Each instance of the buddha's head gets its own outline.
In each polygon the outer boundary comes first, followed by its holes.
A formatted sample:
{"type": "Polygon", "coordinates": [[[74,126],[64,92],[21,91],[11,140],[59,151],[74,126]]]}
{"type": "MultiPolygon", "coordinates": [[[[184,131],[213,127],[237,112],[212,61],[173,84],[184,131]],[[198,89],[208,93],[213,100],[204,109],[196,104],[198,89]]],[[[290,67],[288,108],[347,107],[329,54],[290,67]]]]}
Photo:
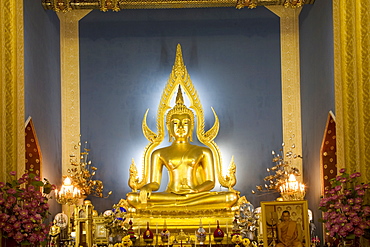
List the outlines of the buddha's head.
{"type": "Polygon", "coordinates": [[[187,140],[192,141],[192,135],[194,124],[194,113],[188,108],[184,104],[183,95],[182,97],[181,87],[179,86],[178,92],[176,98],[176,104],[167,114],[166,119],[166,123],[169,134],[170,143],[173,139],[178,140],[187,140]]]}

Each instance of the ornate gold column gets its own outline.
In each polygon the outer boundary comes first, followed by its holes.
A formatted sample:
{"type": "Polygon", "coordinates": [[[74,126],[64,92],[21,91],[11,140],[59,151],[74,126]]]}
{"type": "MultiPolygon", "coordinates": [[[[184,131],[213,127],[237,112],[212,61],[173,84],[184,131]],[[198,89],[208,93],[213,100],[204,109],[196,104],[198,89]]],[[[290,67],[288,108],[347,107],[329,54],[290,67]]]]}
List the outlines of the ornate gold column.
{"type": "MultiPolygon", "coordinates": [[[[302,155],[301,113],[300,84],[299,37],[299,15],[302,7],[292,8],[288,8],[281,6],[265,6],[271,11],[280,17],[281,52],[282,94],[282,117],[283,129],[284,153],[292,151],[293,155],[302,155]]],[[[298,168],[302,175],[299,180],[303,179],[302,159],[292,157],[292,166],[298,168]]]]}
{"type": "Polygon", "coordinates": [[[0,55],[1,53],[0,66],[1,70],[0,75],[0,143],[0,181],[5,181],[9,172],[15,170],[19,173],[23,173],[25,162],[24,118],[24,38],[23,31],[24,27],[23,22],[23,1],[13,0],[0,1],[0,55]]]}
{"type": "Polygon", "coordinates": [[[61,73],[61,115],[62,122],[61,126],[62,130],[62,173],[67,175],[67,169],[70,163],[69,155],[72,154],[79,156],[80,152],[78,144],[80,140],[80,92],[79,51],[79,34],[78,30],[79,20],[89,13],[92,10],[78,10],[76,11],[68,12],[64,13],[60,12],[57,13],[60,21],[60,39],[61,73]],[[77,150],[75,147],[77,144],[77,150]]]}
{"type": "Polygon", "coordinates": [[[370,158],[369,154],[370,148],[370,48],[370,16],[369,11],[370,5],[370,1],[357,1],[333,0],[333,19],[334,41],[334,67],[335,89],[335,102],[337,126],[337,153],[338,169],[345,167],[351,172],[358,171],[362,173],[362,178],[364,182],[370,181],[370,158]]]}

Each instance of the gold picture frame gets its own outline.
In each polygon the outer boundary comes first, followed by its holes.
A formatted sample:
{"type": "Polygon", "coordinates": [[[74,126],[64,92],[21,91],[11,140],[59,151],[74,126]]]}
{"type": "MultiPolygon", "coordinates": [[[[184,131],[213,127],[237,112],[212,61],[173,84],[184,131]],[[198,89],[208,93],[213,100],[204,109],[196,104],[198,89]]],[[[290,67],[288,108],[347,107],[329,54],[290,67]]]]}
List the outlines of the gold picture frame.
{"type": "Polygon", "coordinates": [[[281,221],[280,219],[284,211],[289,211],[291,219],[297,222],[298,227],[301,227],[302,238],[302,243],[304,247],[309,247],[310,245],[309,216],[308,218],[308,203],[305,199],[301,201],[283,201],[261,202],[261,207],[262,213],[261,217],[262,225],[262,231],[264,247],[274,247],[278,242],[278,233],[277,231],[278,225],[281,221]]]}
{"type": "Polygon", "coordinates": [[[94,225],[94,242],[97,244],[108,244],[108,231],[105,226],[104,219],[105,218],[100,216],[98,217],[93,217],[94,225]]]}
{"type": "Polygon", "coordinates": [[[105,239],[109,236],[107,236],[107,231],[104,224],[97,224],[96,227],[96,236],[95,234],[96,239],[105,239]]]}

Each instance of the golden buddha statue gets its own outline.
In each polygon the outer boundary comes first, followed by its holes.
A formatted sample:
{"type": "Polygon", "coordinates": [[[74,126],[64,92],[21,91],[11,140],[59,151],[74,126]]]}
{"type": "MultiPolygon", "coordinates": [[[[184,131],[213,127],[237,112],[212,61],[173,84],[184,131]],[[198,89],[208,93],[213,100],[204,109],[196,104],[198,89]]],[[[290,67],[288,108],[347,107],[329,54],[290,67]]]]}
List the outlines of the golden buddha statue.
{"type": "Polygon", "coordinates": [[[188,210],[186,211],[230,209],[238,203],[239,192],[232,189],[236,182],[235,172],[236,167],[232,159],[227,176],[223,176],[219,149],[213,140],[217,135],[219,127],[218,118],[214,110],[215,122],[212,128],[205,133],[204,128],[204,120],[203,111],[197,93],[192,84],[183,62],[180,45],[178,45],[175,62],[172,72],[162,96],[157,115],[157,134],[150,130],[146,123],[147,110],[143,122],[143,133],[150,142],[144,152],[144,171],[142,179],[139,179],[135,163],[131,163],[129,185],[133,191],[127,194],[127,201],[133,213],[139,210],[162,211],[175,211],[188,210]],[[156,192],[160,187],[162,178],[163,168],[167,168],[169,181],[166,190],[162,192],[156,192]],[[154,150],[164,140],[164,121],[166,125],[171,145],[154,150]],[[199,141],[206,146],[200,146],[191,144],[194,126],[199,141]],[[228,188],[228,191],[210,191],[215,187],[216,175],[221,186],[228,188]],[[185,105],[182,90],[184,90],[191,103],[190,109],[185,105]],[[177,90],[176,105],[170,110],[170,100],[177,90]],[[194,110],[197,118],[197,125],[194,124],[195,115],[194,110]]]}

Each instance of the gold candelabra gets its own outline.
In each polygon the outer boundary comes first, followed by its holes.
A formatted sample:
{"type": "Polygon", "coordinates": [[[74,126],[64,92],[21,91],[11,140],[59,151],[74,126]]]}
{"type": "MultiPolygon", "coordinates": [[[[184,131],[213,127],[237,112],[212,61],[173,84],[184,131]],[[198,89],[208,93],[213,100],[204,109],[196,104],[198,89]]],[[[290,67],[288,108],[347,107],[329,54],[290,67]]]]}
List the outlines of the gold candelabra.
{"type": "Polygon", "coordinates": [[[299,200],[303,200],[305,195],[305,185],[302,183],[296,180],[296,177],[292,174],[290,174],[289,177],[279,188],[280,193],[284,201],[299,200]]]}
{"type": "Polygon", "coordinates": [[[73,185],[72,181],[70,177],[66,177],[64,180],[60,190],[55,189],[55,197],[56,201],[60,204],[67,205],[68,217],[69,217],[68,224],[68,235],[69,237],[72,231],[72,216],[70,212],[70,207],[71,205],[75,206],[78,202],[81,197],[81,193],[79,189],[73,185]]]}
{"type": "Polygon", "coordinates": [[[81,193],[79,189],[72,184],[72,180],[68,177],[66,177],[60,190],[55,189],[55,193],[56,201],[60,204],[71,205],[75,205],[81,197],[81,193]]]}

